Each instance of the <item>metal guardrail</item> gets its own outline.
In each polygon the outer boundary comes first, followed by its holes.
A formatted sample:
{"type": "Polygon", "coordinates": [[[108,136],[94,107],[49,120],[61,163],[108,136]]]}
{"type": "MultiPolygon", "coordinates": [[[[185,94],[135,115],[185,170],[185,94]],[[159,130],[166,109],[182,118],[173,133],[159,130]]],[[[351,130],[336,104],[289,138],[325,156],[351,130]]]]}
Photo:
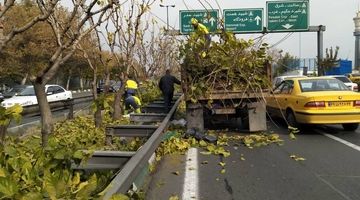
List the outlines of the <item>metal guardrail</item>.
{"type": "MultiPolygon", "coordinates": [[[[53,111],[59,110],[60,109],[64,109],[68,108],[69,110],[68,118],[71,119],[73,118],[73,105],[76,103],[74,102],[79,103],[92,100],[93,96],[91,95],[87,95],[83,96],[79,96],[72,99],[61,101],[59,101],[49,102],[50,109],[53,111]]],[[[24,105],[22,115],[30,116],[39,115],[40,113],[38,104],[33,105],[25,106],[24,105]]]]}
{"type": "Polygon", "coordinates": [[[153,154],[160,143],[162,139],[163,132],[169,125],[170,120],[177,108],[183,98],[182,94],[177,100],[170,111],[162,121],[156,130],[152,133],[150,137],[147,141],[136,153],[123,167],[109,185],[105,194],[104,195],[103,199],[110,199],[113,194],[120,193],[126,193],[131,187],[137,176],[147,165],[148,161],[153,154]]]}
{"type": "Polygon", "coordinates": [[[87,164],[80,165],[82,164],[78,165],[72,164],[71,168],[73,169],[82,170],[103,170],[116,169],[120,169],[132,156],[136,154],[136,152],[130,151],[95,151],[86,163],[87,164]]]}
{"type": "Polygon", "coordinates": [[[113,137],[117,136],[118,137],[150,137],[158,127],[159,126],[153,125],[122,125],[118,126],[110,126],[106,127],[106,143],[107,145],[111,145],[111,144],[113,137]]]}

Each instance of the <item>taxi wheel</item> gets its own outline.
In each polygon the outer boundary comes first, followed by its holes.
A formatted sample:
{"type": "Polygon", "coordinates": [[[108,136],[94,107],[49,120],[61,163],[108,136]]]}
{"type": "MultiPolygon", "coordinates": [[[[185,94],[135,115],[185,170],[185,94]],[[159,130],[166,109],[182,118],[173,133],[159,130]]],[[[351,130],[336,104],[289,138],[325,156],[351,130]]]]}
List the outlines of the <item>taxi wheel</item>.
{"type": "Polygon", "coordinates": [[[357,123],[351,123],[347,124],[342,124],[343,127],[345,131],[354,131],[358,128],[359,124],[357,123]]]}
{"type": "Polygon", "coordinates": [[[287,110],[286,114],[286,118],[288,125],[295,128],[299,128],[299,124],[297,122],[294,114],[292,110],[287,110]]]}

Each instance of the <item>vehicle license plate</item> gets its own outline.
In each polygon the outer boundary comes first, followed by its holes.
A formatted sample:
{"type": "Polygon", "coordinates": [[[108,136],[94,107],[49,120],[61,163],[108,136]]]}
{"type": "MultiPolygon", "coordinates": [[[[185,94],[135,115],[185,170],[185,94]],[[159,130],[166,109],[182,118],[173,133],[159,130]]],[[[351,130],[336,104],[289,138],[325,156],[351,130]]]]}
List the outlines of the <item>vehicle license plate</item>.
{"type": "Polygon", "coordinates": [[[328,102],[328,106],[331,107],[338,107],[351,106],[351,102],[349,101],[345,102],[328,102]]]}

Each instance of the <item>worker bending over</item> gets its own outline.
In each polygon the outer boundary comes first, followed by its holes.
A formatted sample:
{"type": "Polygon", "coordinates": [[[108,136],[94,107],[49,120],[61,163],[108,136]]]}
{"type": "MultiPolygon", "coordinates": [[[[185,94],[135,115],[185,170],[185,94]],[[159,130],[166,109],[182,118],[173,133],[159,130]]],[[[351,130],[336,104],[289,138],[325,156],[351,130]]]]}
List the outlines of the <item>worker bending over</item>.
{"type": "Polygon", "coordinates": [[[125,90],[126,94],[129,94],[134,96],[134,94],[135,96],[138,88],[138,85],[136,81],[135,81],[130,78],[126,81],[125,90]]]}
{"type": "Polygon", "coordinates": [[[141,104],[141,102],[139,98],[130,94],[126,94],[125,97],[125,108],[128,114],[129,113],[133,112],[136,113],[141,113],[141,108],[140,110],[141,104]]]}

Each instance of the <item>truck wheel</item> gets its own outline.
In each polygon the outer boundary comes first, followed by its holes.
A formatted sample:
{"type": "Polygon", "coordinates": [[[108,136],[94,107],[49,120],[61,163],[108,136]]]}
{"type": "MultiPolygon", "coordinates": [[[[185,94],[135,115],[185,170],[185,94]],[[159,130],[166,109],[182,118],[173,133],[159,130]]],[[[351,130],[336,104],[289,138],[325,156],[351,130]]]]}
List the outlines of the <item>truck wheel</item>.
{"type": "Polygon", "coordinates": [[[292,110],[288,110],[286,113],[286,120],[289,126],[296,128],[299,128],[299,124],[297,122],[294,114],[292,110]]]}
{"type": "Polygon", "coordinates": [[[345,131],[354,131],[358,128],[359,124],[357,123],[350,123],[346,124],[342,124],[343,127],[345,131]]]}

